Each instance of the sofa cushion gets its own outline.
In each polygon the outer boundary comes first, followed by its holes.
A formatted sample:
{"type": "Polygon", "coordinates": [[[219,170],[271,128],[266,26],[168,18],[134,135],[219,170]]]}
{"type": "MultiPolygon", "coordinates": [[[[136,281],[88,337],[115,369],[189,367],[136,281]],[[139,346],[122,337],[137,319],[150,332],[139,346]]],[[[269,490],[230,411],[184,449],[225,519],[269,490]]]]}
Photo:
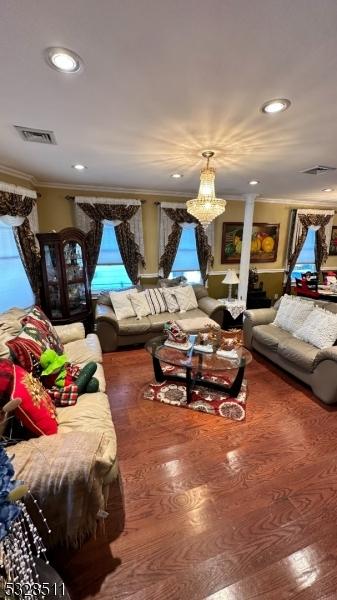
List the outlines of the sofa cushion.
{"type": "Polygon", "coordinates": [[[151,325],[149,320],[150,314],[148,317],[144,317],[140,320],[135,317],[126,318],[119,321],[119,335],[123,336],[136,335],[145,333],[150,331],[151,325]]]}
{"type": "Polygon", "coordinates": [[[290,339],[282,341],[281,340],[278,346],[278,354],[290,362],[295,364],[300,369],[311,372],[315,369],[315,360],[319,350],[317,347],[303,341],[290,336],[290,339]]]}
{"type": "Polygon", "coordinates": [[[92,333],[87,335],[85,339],[78,340],[68,343],[64,345],[64,354],[68,357],[69,361],[75,364],[80,364],[90,362],[102,363],[102,353],[100,345],[99,340],[96,334],[92,333]]]}
{"type": "Polygon", "coordinates": [[[276,352],[278,348],[279,343],[288,340],[292,339],[291,334],[282,329],[271,324],[265,325],[258,325],[253,328],[253,340],[255,340],[261,344],[267,346],[271,350],[276,352]]]}
{"type": "Polygon", "coordinates": [[[168,321],[172,320],[172,316],[169,312],[165,312],[160,314],[154,315],[149,315],[148,317],[150,324],[150,331],[153,332],[162,332],[164,323],[168,321]]]}
{"type": "Polygon", "coordinates": [[[111,446],[111,458],[113,463],[116,456],[116,435],[112,424],[110,408],[108,398],[104,393],[98,392],[94,394],[84,394],[79,397],[76,406],[58,408],[56,409],[59,428],[59,432],[64,433],[75,431],[95,432],[104,433],[109,437],[111,446]]]}
{"type": "Polygon", "coordinates": [[[105,449],[104,457],[104,461],[113,466],[116,460],[117,446],[115,430],[112,421],[108,397],[103,393],[98,392],[94,394],[84,394],[79,397],[76,405],[74,406],[57,408],[56,410],[59,427],[58,430],[61,433],[80,431],[93,433],[104,434],[108,442],[105,449]]]}

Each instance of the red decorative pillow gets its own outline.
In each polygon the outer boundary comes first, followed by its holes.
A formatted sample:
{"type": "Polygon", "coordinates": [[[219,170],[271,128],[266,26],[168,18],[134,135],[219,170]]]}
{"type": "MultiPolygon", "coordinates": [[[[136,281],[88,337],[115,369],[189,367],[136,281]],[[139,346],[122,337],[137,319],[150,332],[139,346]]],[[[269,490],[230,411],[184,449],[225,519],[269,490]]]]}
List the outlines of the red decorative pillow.
{"type": "Polygon", "coordinates": [[[35,378],[18,365],[14,365],[14,387],[12,393],[12,399],[21,399],[21,404],[15,409],[15,414],[25,427],[36,436],[56,434],[58,429],[55,408],[47,392],[39,380],[35,378]]]}
{"type": "Polygon", "coordinates": [[[21,320],[22,325],[32,324],[36,329],[40,330],[41,334],[45,337],[46,342],[51,349],[55,350],[59,354],[64,354],[64,347],[55,329],[50,321],[39,306],[34,306],[34,308],[27,314],[21,320]]]}

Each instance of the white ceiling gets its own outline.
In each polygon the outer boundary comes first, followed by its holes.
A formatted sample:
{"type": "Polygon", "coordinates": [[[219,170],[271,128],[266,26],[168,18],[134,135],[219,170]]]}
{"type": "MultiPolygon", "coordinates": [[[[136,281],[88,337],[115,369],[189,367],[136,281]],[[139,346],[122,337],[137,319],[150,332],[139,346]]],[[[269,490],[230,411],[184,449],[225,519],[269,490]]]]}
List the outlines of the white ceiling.
{"type": "Polygon", "coordinates": [[[315,176],[300,174],[300,170],[319,164],[337,166],[337,0],[38,0],[1,0],[0,11],[0,163],[32,174],[39,181],[196,193],[202,150],[208,147],[216,151],[217,195],[259,192],[263,197],[327,201],[337,200],[337,171],[327,175],[315,176]],[[77,75],[60,74],[49,68],[42,57],[47,46],[63,46],[75,50],[84,59],[85,69],[77,75]],[[54,130],[58,145],[52,146],[23,142],[12,125],[54,130]],[[285,113],[271,116],[263,115],[259,110],[264,101],[275,97],[288,97],[293,104],[285,113]],[[77,173],[70,166],[80,161],[89,167],[85,172],[77,173]],[[173,180],[168,176],[175,171],[184,172],[183,180],[173,180]],[[261,180],[261,185],[253,189],[247,183],[252,177],[261,180]],[[334,194],[321,193],[321,189],[328,186],[336,189],[334,194]]]}

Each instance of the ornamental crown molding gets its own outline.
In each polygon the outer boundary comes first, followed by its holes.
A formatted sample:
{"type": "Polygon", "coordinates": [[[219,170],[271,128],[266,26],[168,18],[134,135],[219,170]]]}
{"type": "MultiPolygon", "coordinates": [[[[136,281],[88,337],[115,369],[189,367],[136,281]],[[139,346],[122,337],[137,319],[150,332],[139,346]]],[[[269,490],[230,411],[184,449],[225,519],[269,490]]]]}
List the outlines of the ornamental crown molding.
{"type": "Polygon", "coordinates": [[[25,172],[9,167],[5,165],[0,164],[0,173],[8,175],[22,179],[30,182],[31,184],[36,185],[36,180],[34,176],[25,172]]]}

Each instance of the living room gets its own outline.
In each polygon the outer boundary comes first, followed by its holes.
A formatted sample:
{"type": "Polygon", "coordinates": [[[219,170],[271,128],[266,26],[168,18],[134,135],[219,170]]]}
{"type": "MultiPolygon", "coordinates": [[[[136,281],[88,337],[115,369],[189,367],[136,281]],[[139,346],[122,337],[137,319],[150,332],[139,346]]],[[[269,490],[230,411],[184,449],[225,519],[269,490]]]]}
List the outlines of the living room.
{"type": "Polygon", "coordinates": [[[337,6],[334,0],[210,0],[149,0],[99,1],[3,0],[0,9],[2,80],[0,127],[0,411],[3,505],[0,510],[0,586],[9,597],[31,595],[39,597],[194,600],[303,599],[337,598],[335,522],[337,490],[337,212],[336,116],[337,6]]]}

